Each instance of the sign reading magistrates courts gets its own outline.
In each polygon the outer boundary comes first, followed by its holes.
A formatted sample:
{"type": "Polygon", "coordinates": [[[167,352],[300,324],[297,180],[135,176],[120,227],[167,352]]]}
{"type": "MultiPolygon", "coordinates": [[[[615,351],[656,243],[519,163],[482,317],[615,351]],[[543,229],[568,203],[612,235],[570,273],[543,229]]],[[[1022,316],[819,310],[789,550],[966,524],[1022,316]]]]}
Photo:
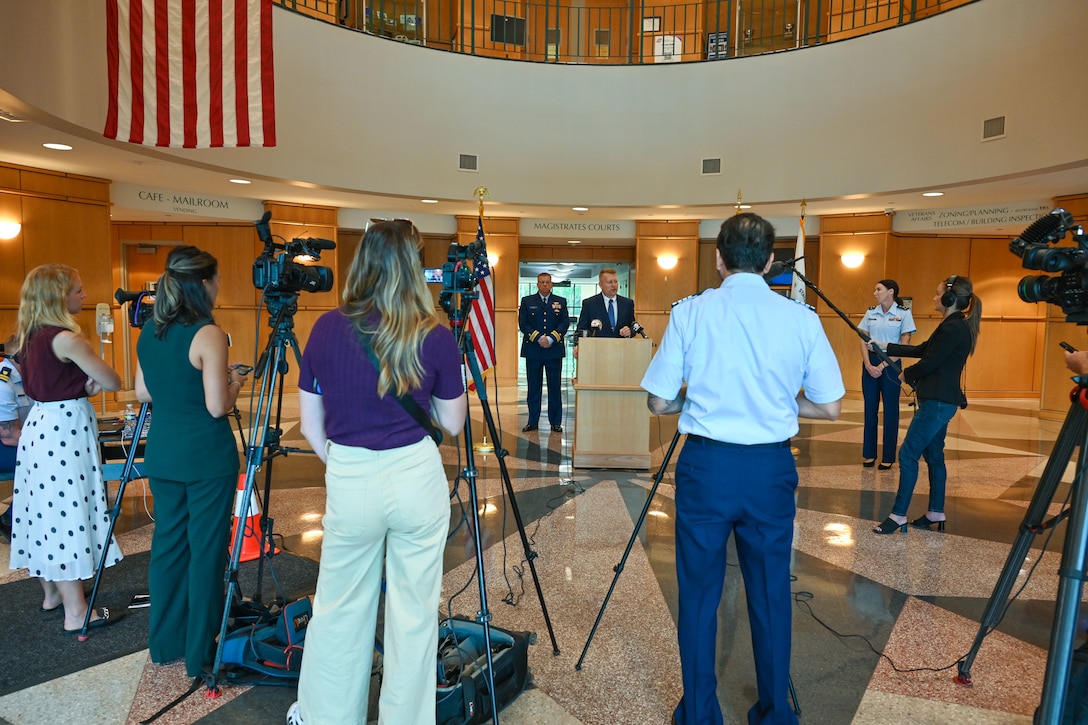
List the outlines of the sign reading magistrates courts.
{"type": "Polygon", "coordinates": [[[620,239],[635,239],[635,222],[628,220],[568,220],[522,219],[520,225],[520,234],[524,237],[540,237],[561,238],[565,240],[620,239]]]}
{"type": "Polygon", "coordinates": [[[1012,225],[1018,232],[1020,227],[1028,225],[1051,210],[1051,204],[1032,201],[1015,203],[939,209],[899,211],[894,217],[892,227],[895,232],[948,232],[957,233],[974,230],[983,231],[988,227],[1002,227],[1012,225]]]}

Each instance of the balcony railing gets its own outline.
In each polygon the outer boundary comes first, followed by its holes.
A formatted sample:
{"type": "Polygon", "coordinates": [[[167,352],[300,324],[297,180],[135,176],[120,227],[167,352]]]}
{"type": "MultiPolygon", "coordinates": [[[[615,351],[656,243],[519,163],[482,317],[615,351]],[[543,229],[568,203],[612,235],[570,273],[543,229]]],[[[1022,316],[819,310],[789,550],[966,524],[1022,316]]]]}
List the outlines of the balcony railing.
{"type": "Polygon", "coordinates": [[[716,60],[788,50],[841,40],[918,20],[977,0],[707,0],[703,2],[648,3],[643,0],[561,0],[537,2],[510,0],[274,0],[282,6],[356,30],[402,42],[468,54],[529,61],[577,64],[636,64],[716,60]]]}

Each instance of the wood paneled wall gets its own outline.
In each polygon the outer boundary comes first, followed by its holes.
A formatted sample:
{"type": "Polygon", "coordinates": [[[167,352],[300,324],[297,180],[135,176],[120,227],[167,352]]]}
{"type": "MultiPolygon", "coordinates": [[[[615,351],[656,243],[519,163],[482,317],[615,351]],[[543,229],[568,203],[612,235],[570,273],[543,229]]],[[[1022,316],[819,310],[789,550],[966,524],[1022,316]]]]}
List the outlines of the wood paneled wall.
{"type": "Polygon", "coordinates": [[[699,252],[699,221],[637,221],[636,226],[635,304],[636,318],[646,329],[646,334],[658,343],[662,338],[669,319],[672,303],[698,291],[700,257],[699,252]],[[657,261],[663,255],[677,258],[677,266],[668,270],[662,268],[657,261]]]}

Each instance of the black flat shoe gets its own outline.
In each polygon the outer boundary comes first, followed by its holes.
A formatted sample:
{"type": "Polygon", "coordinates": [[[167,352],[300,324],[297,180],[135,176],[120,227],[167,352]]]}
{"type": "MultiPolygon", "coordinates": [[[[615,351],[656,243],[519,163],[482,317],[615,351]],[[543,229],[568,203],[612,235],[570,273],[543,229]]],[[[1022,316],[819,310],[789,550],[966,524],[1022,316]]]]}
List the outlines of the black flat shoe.
{"type": "Polygon", "coordinates": [[[896,529],[899,529],[900,531],[905,533],[907,530],[907,523],[900,524],[889,517],[884,520],[879,526],[873,529],[874,533],[884,535],[895,533],[896,529]]]}
{"type": "MultiPolygon", "coordinates": [[[[87,629],[88,632],[114,624],[124,618],[124,612],[113,612],[107,608],[103,607],[98,610],[100,617],[89,622],[87,629]]],[[[72,630],[62,628],[62,634],[66,636],[75,635],[79,634],[83,628],[79,628],[72,630]]]]}
{"type": "Polygon", "coordinates": [[[881,462],[878,467],[878,470],[887,470],[891,469],[894,464],[895,463],[887,463],[881,462]]]}
{"type": "Polygon", "coordinates": [[[552,425],[551,427],[551,431],[554,432],[562,432],[563,430],[562,426],[560,425],[552,425]]]}
{"type": "Polygon", "coordinates": [[[539,427],[535,424],[528,424],[522,428],[522,432],[529,432],[536,431],[539,427]]]}
{"type": "Polygon", "coordinates": [[[876,463],[876,459],[875,458],[871,459],[867,459],[863,460],[863,467],[870,468],[874,467],[876,463]]]}
{"type": "Polygon", "coordinates": [[[924,515],[910,522],[910,526],[930,530],[935,523],[937,526],[937,531],[944,532],[945,530],[946,520],[936,521],[931,520],[925,515],[924,515]]]}

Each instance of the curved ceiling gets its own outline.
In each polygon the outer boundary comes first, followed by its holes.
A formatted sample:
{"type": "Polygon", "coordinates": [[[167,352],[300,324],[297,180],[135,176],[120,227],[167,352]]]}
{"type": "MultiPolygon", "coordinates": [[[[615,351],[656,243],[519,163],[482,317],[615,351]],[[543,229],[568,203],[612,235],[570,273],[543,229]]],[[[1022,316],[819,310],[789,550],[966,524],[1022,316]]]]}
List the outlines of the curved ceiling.
{"type": "MultiPolygon", "coordinates": [[[[582,217],[604,220],[659,218],[720,219],[732,213],[738,195],[767,217],[796,217],[803,198],[811,215],[1034,201],[1088,191],[1087,97],[1070,95],[1083,87],[1083,62],[1077,54],[1088,5],[1081,0],[985,0],[915,23],[840,43],[726,61],[655,66],[558,66],[463,56],[375,38],[276,8],[274,15],[278,147],[273,148],[180,150],[137,147],[101,137],[106,102],[104,12],[96,0],[40,0],[6,4],[0,32],[0,110],[26,119],[27,123],[0,122],[0,158],[11,163],[105,178],[131,185],[245,198],[327,204],[370,213],[393,213],[438,220],[476,212],[475,186],[489,187],[488,214],[549,219],[573,218],[572,206],[591,207],[582,217]],[[1007,133],[996,140],[982,141],[982,123],[1003,116],[1007,133]],[[462,152],[479,157],[477,174],[457,169],[462,152]],[[721,174],[703,176],[701,161],[721,158],[721,174]],[[76,148],[67,152],[48,152],[41,143],[61,140],[76,148]],[[946,192],[936,203],[919,195],[933,188],[946,192]],[[228,182],[238,176],[254,182],[242,188],[228,182]]],[[[115,206],[114,219],[164,218],[162,214],[115,206]]]]}

